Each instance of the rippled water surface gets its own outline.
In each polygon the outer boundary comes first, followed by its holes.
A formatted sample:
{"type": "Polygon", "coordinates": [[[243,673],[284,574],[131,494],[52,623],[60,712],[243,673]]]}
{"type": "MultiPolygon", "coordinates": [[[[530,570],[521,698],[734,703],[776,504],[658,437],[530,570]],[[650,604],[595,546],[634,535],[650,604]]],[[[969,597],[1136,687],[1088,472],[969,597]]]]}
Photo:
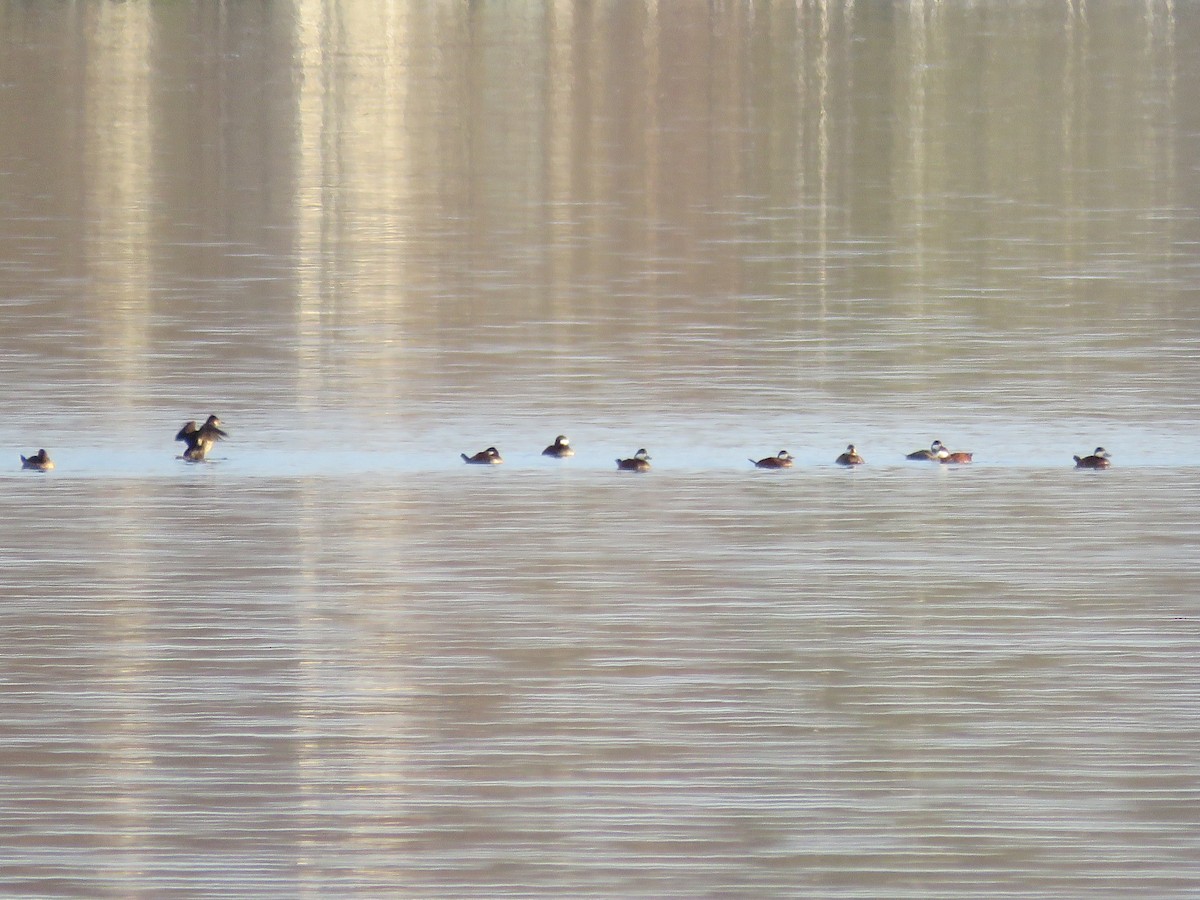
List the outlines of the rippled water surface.
{"type": "Polygon", "coordinates": [[[220,4],[0,4],[0,444],[10,456],[0,484],[0,890],[11,896],[790,897],[1193,897],[1200,889],[1200,518],[1199,106],[1200,12],[1181,4],[220,4]],[[175,431],[215,411],[230,434],[202,465],[182,462],[175,431]],[[934,438],[976,454],[969,467],[904,461],[934,438]],[[1111,450],[1110,471],[1076,471],[1072,455],[1111,450]],[[492,444],[505,464],[467,467],[459,457],[492,444]],[[786,472],[750,466],[783,447],[798,459],[786,472]],[[640,446],[654,457],[648,474],[615,471],[640,446]],[[566,461],[539,452],[560,432],[578,448],[566,461]],[[47,474],[19,468],[41,446],[57,463],[47,474]],[[832,462],[853,441],[868,463],[851,471],[832,462]]]}

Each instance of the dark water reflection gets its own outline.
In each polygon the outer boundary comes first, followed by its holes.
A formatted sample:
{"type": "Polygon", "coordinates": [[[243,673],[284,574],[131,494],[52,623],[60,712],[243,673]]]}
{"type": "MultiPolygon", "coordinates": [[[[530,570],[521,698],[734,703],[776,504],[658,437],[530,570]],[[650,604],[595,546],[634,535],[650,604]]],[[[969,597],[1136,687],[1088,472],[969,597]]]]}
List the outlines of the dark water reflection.
{"type": "Polygon", "coordinates": [[[1199,880],[1196,805],[1198,353],[1195,69],[1196,13],[1175,4],[503,5],[0,3],[0,435],[13,465],[0,479],[0,722],[0,889],[16,895],[691,896],[1192,896],[1199,880]],[[216,411],[232,433],[205,466],[177,461],[176,429],[216,411]],[[936,438],[977,454],[969,469],[904,463],[903,454],[936,438]],[[1075,472],[1070,458],[1103,443],[1115,456],[1111,472],[1075,472]],[[612,461],[645,445],[655,459],[648,475],[617,473],[612,461]],[[798,457],[792,471],[758,472],[747,462],[785,447],[798,457]],[[46,475],[18,470],[18,457],[45,445],[59,466],[46,475]],[[539,450],[564,431],[579,450],[574,460],[545,460],[539,450]],[[480,470],[458,459],[492,443],[507,462],[480,470]],[[844,472],[831,461],[853,440],[869,466],[844,472]]]}

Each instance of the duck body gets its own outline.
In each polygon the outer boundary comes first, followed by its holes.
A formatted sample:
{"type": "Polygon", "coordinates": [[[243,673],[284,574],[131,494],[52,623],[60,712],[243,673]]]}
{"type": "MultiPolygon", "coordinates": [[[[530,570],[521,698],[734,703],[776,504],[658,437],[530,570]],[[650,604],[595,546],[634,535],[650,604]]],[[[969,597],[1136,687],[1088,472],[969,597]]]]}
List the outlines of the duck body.
{"type": "Polygon", "coordinates": [[[45,449],[40,449],[37,453],[28,457],[21,455],[22,464],[22,468],[39,471],[48,471],[54,469],[54,463],[49,457],[45,449]]]}
{"type": "Polygon", "coordinates": [[[469,464],[484,465],[494,465],[504,463],[496,447],[489,447],[469,457],[466,453],[460,455],[464,461],[469,464]]]}
{"type": "Polygon", "coordinates": [[[1073,456],[1077,468],[1094,469],[1106,469],[1110,467],[1111,463],[1111,455],[1102,447],[1097,447],[1093,454],[1083,457],[1073,456]]]}
{"type": "Polygon", "coordinates": [[[947,450],[938,456],[938,462],[945,464],[968,464],[972,462],[973,457],[973,453],[967,452],[951,452],[947,450]]]}
{"type": "Polygon", "coordinates": [[[186,446],[183,458],[189,461],[204,461],[208,453],[218,440],[229,437],[227,433],[221,429],[221,420],[215,415],[210,415],[206,420],[203,426],[198,427],[194,421],[187,422],[176,435],[175,440],[185,442],[186,446]]]}
{"type": "Polygon", "coordinates": [[[845,451],[834,461],[840,465],[849,467],[862,465],[866,462],[857,451],[855,445],[850,444],[845,451]]]}
{"type": "Polygon", "coordinates": [[[557,458],[566,458],[574,455],[574,449],[570,446],[568,437],[559,434],[555,439],[553,444],[547,447],[542,451],[542,455],[557,458]]]}
{"type": "Polygon", "coordinates": [[[650,457],[644,448],[638,450],[633,457],[625,459],[617,459],[616,463],[618,470],[629,471],[647,471],[651,468],[650,457]]]}
{"type": "Polygon", "coordinates": [[[764,469],[780,469],[793,467],[794,461],[794,457],[786,450],[781,450],[776,456],[763,458],[756,461],[752,459],[750,460],[756,467],[764,469]]]}
{"type": "Polygon", "coordinates": [[[934,440],[929,449],[923,449],[915,451],[906,455],[906,460],[921,461],[937,461],[942,453],[947,452],[946,449],[940,440],[934,440]]]}

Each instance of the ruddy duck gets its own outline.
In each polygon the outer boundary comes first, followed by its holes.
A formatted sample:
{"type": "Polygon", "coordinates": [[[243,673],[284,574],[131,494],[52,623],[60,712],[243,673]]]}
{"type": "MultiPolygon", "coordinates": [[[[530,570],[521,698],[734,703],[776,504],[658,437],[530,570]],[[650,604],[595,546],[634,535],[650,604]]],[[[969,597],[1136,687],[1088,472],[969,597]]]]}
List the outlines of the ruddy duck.
{"type": "Polygon", "coordinates": [[[837,464],[845,466],[855,466],[864,464],[865,460],[860,456],[856,450],[855,445],[850,444],[844,453],[839,456],[836,460],[837,464]]]}
{"type": "Polygon", "coordinates": [[[756,461],[752,459],[748,460],[753,463],[756,467],[766,469],[775,469],[788,468],[793,466],[794,459],[790,453],[786,450],[781,450],[777,456],[764,458],[756,461]]]}
{"type": "Polygon", "coordinates": [[[915,451],[906,455],[906,459],[911,460],[915,460],[934,461],[939,459],[942,453],[947,452],[946,449],[940,440],[934,440],[930,448],[915,451]]]}
{"type": "Polygon", "coordinates": [[[644,448],[638,450],[632,458],[622,459],[617,459],[616,463],[619,470],[638,471],[646,471],[651,468],[650,461],[651,458],[644,448]]]}
{"type": "Polygon", "coordinates": [[[960,451],[956,452],[952,452],[943,447],[936,458],[940,463],[949,464],[967,464],[972,462],[973,457],[973,453],[960,451]]]}
{"type": "Polygon", "coordinates": [[[1110,467],[1111,463],[1111,455],[1102,447],[1097,447],[1093,454],[1082,458],[1078,456],[1073,456],[1077,468],[1098,469],[1106,469],[1110,467]]]}
{"type": "Polygon", "coordinates": [[[465,454],[460,454],[464,462],[471,464],[492,465],[503,463],[503,461],[498,451],[495,447],[490,447],[469,457],[465,454]]]}
{"type": "Polygon", "coordinates": [[[558,435],[555,439],[553,444],[547,447],[542,451],[542,455],[559,458],[564,458],[574,456],[574,450],[569,444],[569,439],[563,435],[558,435]]]}
{"type": "Polygon", "coordinates": [[[38,453],[28,457],[21,455],[22,465],[23,469],[28,469],[42,471],[48,471],[54,469],[54,463],[49,457],[45,449],[39,449],[38,453]]]}
{"type": "Polygon", "coordinates": [[[229,437],[220,427],[221,423],[217,415],[210,415],[203,426],[197,427],[195,421],[188,421],[177,434],[174,440],[186,442],[187,447],[182,458],[191,461],[203,461],[217,440],[229,437]]]}

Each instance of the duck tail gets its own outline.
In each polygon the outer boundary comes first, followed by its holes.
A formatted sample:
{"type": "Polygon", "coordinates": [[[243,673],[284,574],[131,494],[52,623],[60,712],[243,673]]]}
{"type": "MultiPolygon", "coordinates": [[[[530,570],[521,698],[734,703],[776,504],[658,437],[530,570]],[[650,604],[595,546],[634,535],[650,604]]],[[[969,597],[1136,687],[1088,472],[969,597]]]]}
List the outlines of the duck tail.
{"type": "Polygon", "coordinates": [[[464,453],[460,453],[460,455],[464,462],[470,462],[470,458],[464,453]]]}

